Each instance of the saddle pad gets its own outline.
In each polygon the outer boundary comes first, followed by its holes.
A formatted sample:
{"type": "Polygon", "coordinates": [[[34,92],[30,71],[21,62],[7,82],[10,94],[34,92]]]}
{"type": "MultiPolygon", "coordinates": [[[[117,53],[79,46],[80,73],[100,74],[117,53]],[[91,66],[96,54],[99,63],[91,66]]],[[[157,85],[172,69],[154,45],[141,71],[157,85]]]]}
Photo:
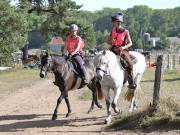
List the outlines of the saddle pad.
{"type": "Polygon", "coordinates": [[[133,65],[137,63],[137,58],[131,54],[129,52],[129,55],[133,64],[133,65]]]}

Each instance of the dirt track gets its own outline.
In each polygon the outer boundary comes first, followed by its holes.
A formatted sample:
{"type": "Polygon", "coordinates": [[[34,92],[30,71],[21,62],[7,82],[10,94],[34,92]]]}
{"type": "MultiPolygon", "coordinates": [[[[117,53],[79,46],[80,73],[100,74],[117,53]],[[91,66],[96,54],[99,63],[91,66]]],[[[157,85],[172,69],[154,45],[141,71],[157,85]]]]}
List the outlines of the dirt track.
{"type": "MultiPolygon", "coordinates": [[[[9,96],[7,96],[0,101],[0,135],[6,134],[9,135],[15,135],[13,134],[20,135],[54,135],[58,134],[69,135],[88,135],[86,134],[95,135],[99,134],[102,135],[107,135],[111,134],[115,135],[126,134],[130,135],[135,134],[145,134],[140,132],[133,133],[132,131],[110,132],[105,132],[104,130],[105,124],[104,126],[104,121],[106,114],[105,109],[100,110],[96,108],[91,114],[87,114],[87,109],[88,111],[91,101],[83,101],[78,98],[83,93],[84,89],[73,91],[69,93],[69,97],[73,112],[71,116],[65,119],[65,115],[67,111],[64,100],[60,106],[58,118],[56,121],[52,121],[51,119],[54,108],[56,104],[56,101],[59,95],[59,91],[58,91],[57,87],[53,86],[50,80],[43,80],[30,87],[25,88],[9,96]]],[[[150,133],[153,134],[158,134],[156,133],[150,133]]]]}

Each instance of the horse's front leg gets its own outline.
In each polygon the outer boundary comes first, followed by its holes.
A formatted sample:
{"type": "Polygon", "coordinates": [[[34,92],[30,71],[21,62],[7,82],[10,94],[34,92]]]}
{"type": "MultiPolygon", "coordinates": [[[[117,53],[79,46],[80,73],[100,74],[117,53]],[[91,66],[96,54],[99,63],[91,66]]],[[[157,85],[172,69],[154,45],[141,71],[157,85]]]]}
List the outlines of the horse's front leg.
{"type": "Polygon", "coordinates": [[[57,101],[57,104],[55,108],[54,113],[52,117],[52,120],[56,120],[57,118],[57,116],[58,108],[60,104],[64,97],[64,94],[63,91],[57,101]]]}
{"type": "Polygon", "coordinates": [[[112,108],[113,108],[115,113],[120,113],[121,112],[119,108],[118,110],[117,103],[121,92],[122,86],[121,86],[115,89],[114,90],[114,96],[112,104],[112,108]]]}
{"type": "Polygon", "coordinates": [[[101,109],[102,107],[103,106],[99,103],[98,99],[98,95],[96,94],[100,94],[100,91],[102,91],[101,88],[101,84],[98,82],[96,82],[96,86],[94,91],[93,94],[94,92],[95,103],[97,107],[101,109]]]}
{"type": "Polygon", "coordinates": [[[103,88],[105,97],[107,110],[107,115],[108,115],[106,119],[105,120],[105,124],[110,124],[112,120],[111,111],[110,104],[110,100],[109,89],[104,90],[106,89],[104,89],[103,88]]]}
{"type": "Polygon", "coordinates": [[[71,113],[72,112],[71,107],[69,102],[68,93],[65,95],[65,100],[68,110],[68,114],[67,112],[66,117],[70,117],[69,116],[71,113]]]}

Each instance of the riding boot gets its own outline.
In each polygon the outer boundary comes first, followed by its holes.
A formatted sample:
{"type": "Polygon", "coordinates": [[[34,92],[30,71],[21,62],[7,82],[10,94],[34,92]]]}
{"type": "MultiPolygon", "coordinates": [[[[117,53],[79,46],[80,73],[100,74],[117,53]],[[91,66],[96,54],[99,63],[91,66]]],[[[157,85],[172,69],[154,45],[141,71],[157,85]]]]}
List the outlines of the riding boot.
{"type": "Polygon", "coordinates": [[[129,85],[128,87],[131,89],[136,89],[137,86],[134,81],[133,76],[133,71],[129,69],[127,70],[128,76],[127,77],[129,85]]]}
{"type": "Polygon", "coordinates": [[[82,78],[83,84],[88,84],[89,83],[88,78],[88,77],[85,67],[83,67],[82,72],[82,78]]]}
{"type": "Polygon", "coordinates": [[[135,89],[137,86],[134,81],[133,76],[133,64],[131,60],[129,52],[127,50],[123,50],[122,54],[121,55],[125,60],[128,64],[127,65],[126,70],[128,74],[127,77],[129,85],[130,90],[131,89],[135,89]]]}

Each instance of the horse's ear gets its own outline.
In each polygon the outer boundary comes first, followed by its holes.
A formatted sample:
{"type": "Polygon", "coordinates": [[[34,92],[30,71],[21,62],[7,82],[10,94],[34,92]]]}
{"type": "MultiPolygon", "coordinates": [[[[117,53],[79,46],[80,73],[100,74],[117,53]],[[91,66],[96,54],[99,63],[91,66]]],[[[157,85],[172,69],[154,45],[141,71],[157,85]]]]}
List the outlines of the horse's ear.
{"type": "Polygon", "coordinates": [[[49,56],[49,54],[47,50],[44,51],[44,56],[47,57],[49,56]]]}
{"type": "Polygon", "coordinates": [[[45,56],[48,57],[49,56],[48,51],[45,51],[45,56]]]}
{"type": "Polygon", "coordinates": [[[103,53],[101,54],[105,55],[106,54],[106,50],[103,50],[103,53]]]}
{"type": "Polygon", "coordinates": [[[48,57],[49,55],[47,50],[42,50],[41,55],[41,57],[48,57]]]}

